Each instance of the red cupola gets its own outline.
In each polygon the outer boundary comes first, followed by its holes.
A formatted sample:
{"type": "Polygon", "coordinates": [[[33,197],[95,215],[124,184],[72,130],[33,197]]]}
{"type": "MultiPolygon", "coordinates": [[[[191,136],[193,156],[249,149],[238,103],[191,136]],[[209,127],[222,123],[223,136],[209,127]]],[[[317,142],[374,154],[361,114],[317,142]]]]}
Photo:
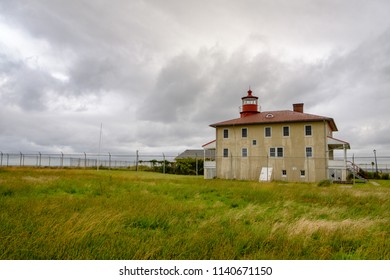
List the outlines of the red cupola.
{"type": "Polygon", "coordinates": [[[249,88],[247,96],[242,97],[242,105],[240,108],[240,118],[255,114],[260,113],[260,112],[258,104],[258,97],[253,95],[251,89],[249,88]]]}

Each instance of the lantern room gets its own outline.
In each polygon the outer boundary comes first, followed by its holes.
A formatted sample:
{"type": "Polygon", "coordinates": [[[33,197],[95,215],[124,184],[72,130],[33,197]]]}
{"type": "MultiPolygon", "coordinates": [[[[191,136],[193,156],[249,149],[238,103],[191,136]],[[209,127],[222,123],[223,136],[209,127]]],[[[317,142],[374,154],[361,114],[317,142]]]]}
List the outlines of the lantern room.
{"type": "Polygon", "coordinates": [[[253,95],[251,89],[249,89],[247,93],[249,95],[242,97],[242,106],[240,106],[240,116],[241,118],[244,117],[254,114],[260,113],[260,111],[258,103],[258,97],[253,95]]]}

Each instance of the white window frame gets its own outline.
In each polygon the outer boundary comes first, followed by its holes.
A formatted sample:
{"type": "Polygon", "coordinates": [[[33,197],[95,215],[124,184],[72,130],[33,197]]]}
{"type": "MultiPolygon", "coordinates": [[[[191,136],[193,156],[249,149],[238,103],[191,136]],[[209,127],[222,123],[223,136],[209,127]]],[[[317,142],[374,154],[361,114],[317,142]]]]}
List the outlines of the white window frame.
{"type": "Polygon", "coordinates": [[[229,139],[229,129],[225,128],[223,130],[223,136],[222,134],[223,138],[224,139],[229,139]],[[225,137],[225,130],[227,134],[227,137],[225,137]]]}
{"type": "Polygon", "coordinates": [[[241,137],[244,138],[248,138],[248,131],[249,133],[248,128],[242,128],[241,131],[241,137]],[[246,130],[246,136],[242,135],[244,134],[244,130],[246,130]]]}
{"type": "Polygon", "coordinates": [[[269,150],[269,157],[276,157],[276,148],[274,147],[270,147],[269,150]]]}
{"type": "Polygon", "coordinates": [[[301,178],[305,178],[306,176],[306,171],[304,170],[300,170],[300,176],[301,178]]]}
{"type": "Polygon", "coordinates": [[[244,147],[241,149],[241,154],[243,158],[247,158],[248,156],[248,148],[244,147]],[[245,149],[245,154],[244,152],[245,149]]]}
{"type": "Polygon", "coordinates": [[[276,156],[279,158],[283,158],[284,156],[284,148],[282,147],[277,147],[276,152],[276,156]],[[281,149],[282,154],[283,155],[279,156],[279,151],[281,149]]]}
{"type": "Polygon", "coordinates": [[[265,127],[264,130],[264,137],[267,138],[271,138],[272,136],[272,127],[265,127]],[[267,129],[269,129],[270,134],[268,137],[267,134],[267,129]]]}
{"type": "Polygon", "coordinates": [[[282,136],[285,137],[290,137],[290,126],[283,126],[282,129],[282,136]],[[288,135],[284,135],[284,131],[285,133],[284,129],[287,128],[288,130],[288,135]]]}
{"type": "Polygon", "coordinates": [[[287,171],[288,170],[284,169],[282,171],[282,177],[287,177],[287,171]]]}
{"type": "Polygon", "coordinates": [[[305,147],[305,157],[308,158],[312,158],[313,156],[313,147],[309,146],[305,147]],[[308,149],[310,149],[310,154],[309,156],[308,149]]]}
{"type": "Polygon", "coordinates": [[[305,137],[312,137],[313,135],[313,126],[311,125],[305,125],[304,128],[304,133],[305,137]],[[307,127],[310,127],[310,135],[307,134],[307,127]]]}
{"type": "Polygon", "coordinates": [[[228,158],[229,156],[229,149],[227,148],[223,148],[223,158],[228,158]],[[227,155],[225,155],[225,150],[227,153],[227,155]]]}
{"type": "Polygon", "coordinates": [[[270,147],[269,150],[269,157],[278,158],[283,158],[284,156],[284,147],[270,147]],[[280,157],[279,154],[280,150],[282,155],[280,157]]]}

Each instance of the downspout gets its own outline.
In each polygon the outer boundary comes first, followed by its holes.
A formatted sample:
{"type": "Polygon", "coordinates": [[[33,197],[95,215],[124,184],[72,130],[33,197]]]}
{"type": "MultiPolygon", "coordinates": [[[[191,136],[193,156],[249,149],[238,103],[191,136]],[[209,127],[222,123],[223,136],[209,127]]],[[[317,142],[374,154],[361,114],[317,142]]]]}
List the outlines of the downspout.
{"type": "Polygon", "coordinates": [[[325,147],[324,152],[325,168],[325,180],[330,178],[329,177],[328,162],[328,156],[327,147],[328,149],[327,141],[326,124],[327,124],[325,120],[324,121],[324,143],[325,147]]]}
{"type": "Polygon", "coordinates": [[[234,154],[237,154],[237,156],[234,160],[232,154],[233,166],[233,179],[236,179],[237,167],[237,160],[238,156],[237,149],[237,140],[235,128],[235,124],[233,123],[234,142],[235,143],[234,148],[234,154]]]}
{"type": "MultiPolygon", "coordinates": [[[[215,177],[217,178],[221,177],[218,174],[218,165],[219,167],[218,161],[220,160],[218,154],[219,153],[218,146],[219,139],[218,138],[218,130],[216,126],[215,128],[216,134],[215,140],[216,138],[215,145],[215,177]]],[[[222,150],[222,155],[220,156],[221,158],[221,163],[222,161],[223,152],[222,150]]]]}

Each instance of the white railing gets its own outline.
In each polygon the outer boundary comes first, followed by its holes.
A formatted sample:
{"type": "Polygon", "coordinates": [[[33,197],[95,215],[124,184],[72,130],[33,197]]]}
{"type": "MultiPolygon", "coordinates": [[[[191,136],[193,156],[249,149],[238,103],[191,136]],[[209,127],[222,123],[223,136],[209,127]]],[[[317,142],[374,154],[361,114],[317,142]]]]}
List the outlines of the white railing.
{"type": "Polygon", "coordinates": [[[339,169],[344,168],[345,170],[346,166],[346,165],[344,161],[342,160],[329,160],[328,163],[328,168],[337,168],[339,169]]]}

